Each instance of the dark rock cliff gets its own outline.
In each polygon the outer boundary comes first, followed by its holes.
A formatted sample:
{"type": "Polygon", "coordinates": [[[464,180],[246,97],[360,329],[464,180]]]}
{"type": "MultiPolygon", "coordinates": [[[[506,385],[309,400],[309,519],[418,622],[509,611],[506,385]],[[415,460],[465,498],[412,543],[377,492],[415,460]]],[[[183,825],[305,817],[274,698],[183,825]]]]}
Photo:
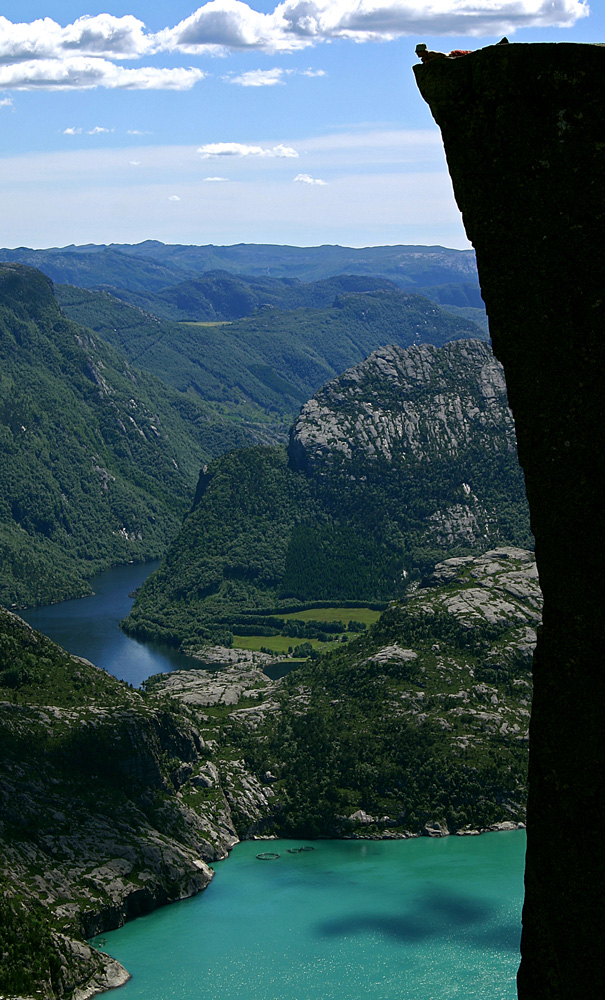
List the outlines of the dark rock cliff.
{"type": "Polygon", "coordinates": [[[603,627],[602,604],[603,515],[601,488],[603,477],[602,365],[605,301],[603,256],[605,195],[605,46],[572,44],[512,45],[493,46],[457,59],[444,59],[414,68],[418,85],[441,129],[456,196],[468,235],[476,249],[482,293],[487,307],[494,352],[503,365],[517,432],[519,456],[525,473],[539,575],[544,597],[543,624],[534,660],[534,699],[530,732],[528,838],[519,997],[533,1000],[598,995],[603,983],[602,919],[603,735],[603,627]]]}

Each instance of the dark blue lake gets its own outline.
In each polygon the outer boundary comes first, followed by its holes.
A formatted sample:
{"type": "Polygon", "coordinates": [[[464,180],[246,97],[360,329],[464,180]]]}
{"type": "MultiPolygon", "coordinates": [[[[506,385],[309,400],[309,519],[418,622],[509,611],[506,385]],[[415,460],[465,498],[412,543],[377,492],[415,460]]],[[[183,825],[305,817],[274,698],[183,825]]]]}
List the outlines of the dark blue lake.
{"type": "Polygon", "coordinates": [[[160,563],[154,563],[120,566],[91,579],[94,596],[64,602],[22,612],[22,617],[34,627],[72,653],[86,658],[115,676],[137,687],[152,674],[180,668],[190,668],[195,662],[167,646],[137,641],[126,636],[118,627],[119,621],[128,615],[134,600],[130,595],[160,563]]]}

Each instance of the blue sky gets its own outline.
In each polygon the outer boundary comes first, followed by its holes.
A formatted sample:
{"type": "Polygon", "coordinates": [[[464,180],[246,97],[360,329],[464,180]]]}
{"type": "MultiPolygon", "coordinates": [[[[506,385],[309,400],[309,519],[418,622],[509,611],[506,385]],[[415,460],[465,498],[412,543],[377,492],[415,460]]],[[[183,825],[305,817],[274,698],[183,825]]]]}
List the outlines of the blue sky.
{"type": "Polygon", "coordinates": [[[605,42],[604,0],[351,0],[251,0],[213,0],[199,7],[196,0],[123,0],[119,3],[91,0],[2,0],[0,24],[0,246],[54,246],[158,239],[168,243],[227,244],[246,242],[315,245],[327,243],[355,246],[407,243],[468,247],[451,191],[438,131],[415,86],[412,70],[418,40],[443,51],[478,48],[496,42],[505,32],[511,41],[605,42]]]}

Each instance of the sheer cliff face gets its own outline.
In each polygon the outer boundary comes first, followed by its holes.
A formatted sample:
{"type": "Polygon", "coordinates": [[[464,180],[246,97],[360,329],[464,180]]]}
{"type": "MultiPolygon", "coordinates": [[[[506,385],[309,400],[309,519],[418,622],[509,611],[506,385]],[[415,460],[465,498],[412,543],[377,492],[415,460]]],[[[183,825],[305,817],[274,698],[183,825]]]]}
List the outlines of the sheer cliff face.
{"type": "Polygon", "coordinates": [[[441,129],[456,196],[468,235],[475,247],[494,351],[503,365],[516,427],[520,460],[525,472],[539,573],[544,596],[544,622],[534,662],[534,707],[532,712],[526,886],[519,992],[521,998],[571,998],[602,986],[601,946],[596,937],[601,847],[602,808],[603,650],[602,583],[603,514],[602,509],[603,426],[601,417],[605,270],[603,259],[605,200],[605,45],[493,45],[466,57],[414,67],[418,85],[441,129]]]}

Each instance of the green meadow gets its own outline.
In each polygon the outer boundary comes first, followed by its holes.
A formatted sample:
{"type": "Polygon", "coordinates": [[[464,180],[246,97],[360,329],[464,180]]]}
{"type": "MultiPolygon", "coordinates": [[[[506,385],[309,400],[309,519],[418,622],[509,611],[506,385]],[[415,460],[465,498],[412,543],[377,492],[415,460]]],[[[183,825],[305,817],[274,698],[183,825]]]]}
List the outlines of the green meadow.
{"type": "MultiPolygon", "coordinates": [[[[324,652],[335,647],[340,643],[354,638],[356,633],[341,633],[334,634],[334,638],[327,642],[313,637],[299,637],[281,634],[272,636],[264,635],[243,635],[233,634],[232,647],[253,651],[270,650],[279,654],[290,652],[302,642],[309,643],[313,648],[324,652]]],[[[276,622],[285,621],[317,622],[338,622],[346,626],[352,620],[368,627],[375,623],[380,616],[380,612],[367,607],[356,608],[335,607],[308,609],[275,617],[276,622]]]]}
{"type": "MultiPolygon", "coordinates": [[[[269,636],[263,635],[241,636],[234,634],[232,644],[233,647],[252,651],[261,651],[261,649],[270,649],[277,653],[282,653],[286,654],[303,640],[283,635],[269,636]]],[[[304,642],[309,642],[314,648],[325,650],[332,647],[335,643],[323,643],[316,639],[305,639],[304,642]]]]}

